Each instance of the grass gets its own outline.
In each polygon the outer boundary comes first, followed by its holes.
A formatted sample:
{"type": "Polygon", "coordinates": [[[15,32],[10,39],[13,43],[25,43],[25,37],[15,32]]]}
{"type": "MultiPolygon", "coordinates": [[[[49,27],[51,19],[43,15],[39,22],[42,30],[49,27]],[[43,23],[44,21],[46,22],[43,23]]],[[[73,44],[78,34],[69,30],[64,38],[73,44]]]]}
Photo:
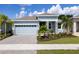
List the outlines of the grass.
{"type": "Polygon", "coordinates": [[[4,34],[0,34],[0,40],[2,40],[8,37],[13,36],[9,34],[8,34],[5,36],[4,34]]]}
{"type": "Polygon", "coordinates": [[[79,54],[79,50],[37,50],[37,54],[79,54]]]}
{"type": "Polygon", "coordinates": [[[79,37],[69,37],[67,38],[62,38],[54,40],[49,40],[45,41],[44,39],[44,41],[38,40],[38,44],[79,44],[79,37]]]}

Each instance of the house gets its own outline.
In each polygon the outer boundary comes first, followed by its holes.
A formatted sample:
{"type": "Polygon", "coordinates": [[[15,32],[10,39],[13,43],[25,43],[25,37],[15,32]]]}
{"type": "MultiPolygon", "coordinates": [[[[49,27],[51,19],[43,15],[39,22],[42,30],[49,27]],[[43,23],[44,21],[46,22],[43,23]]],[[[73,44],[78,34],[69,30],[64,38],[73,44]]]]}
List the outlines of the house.
{"type": "Polygon", "coordinates": [[[1,26],[1,33],[6,33],[4,32],[8,33],[11,33],[12,35],[12,25],[11,24],[7,22],[3,22],[1,26]],[[6,24],[6,28],[5,26],[6,24]]]}
{"type": "Polygon", "coordinates": [[[79,17],[77,16],[75,17],[73,17],[73,34],[77,36],[79,36],[79,17]]]}
{"type": "MultiPolygon", "coordinates": [[[[51,29],[52,30],[56,33],[64,32],[64,29],[62,27],[61,20],[58,19],[58,16],[60,15],[55,15],[47,13],[42,13],[44,14],[39,14],[35,16],[27,16],[20,18],[16,18],[18,19],[14,20],[14,25],[13,30],[14,28],[14,34],[17,35],[38,35],[38,31],[41,23],[45,23],[45,24],[47,27],[47,29],[51,29]]],[[[78,21],[79,17],[73,17],[73,29],[72,30],[74,34],[78,32],[79,30],[79,21],[78,23],[79,19],[78,21]]]]}

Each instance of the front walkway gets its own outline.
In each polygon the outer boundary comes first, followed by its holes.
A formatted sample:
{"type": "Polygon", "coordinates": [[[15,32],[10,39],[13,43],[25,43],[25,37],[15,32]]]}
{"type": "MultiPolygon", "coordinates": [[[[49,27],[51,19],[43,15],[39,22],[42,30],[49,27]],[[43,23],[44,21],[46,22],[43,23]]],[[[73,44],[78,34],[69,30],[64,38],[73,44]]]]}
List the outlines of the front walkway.
{"type": "Polygon", "coordinates": [[[79,36],[79,32],[75,32],[77,33],[73,33],[74,36],[79,36]]]}

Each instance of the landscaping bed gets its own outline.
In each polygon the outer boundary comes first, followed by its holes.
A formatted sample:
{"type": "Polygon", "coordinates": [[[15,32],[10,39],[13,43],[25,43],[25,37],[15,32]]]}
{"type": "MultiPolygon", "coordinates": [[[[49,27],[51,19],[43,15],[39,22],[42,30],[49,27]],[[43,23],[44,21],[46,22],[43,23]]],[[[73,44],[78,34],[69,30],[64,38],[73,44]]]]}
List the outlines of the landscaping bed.
{"type": "Polygon", "coordinates": [[[5,37],[5,34],[0,34],[0,40],[2,40],[8,37],[12,36],[12,34],[11,33],[7,33],[5,37]]]}
{"type": "Polygon", "coordinates": [[[74,36],[71,34],[67,34],[64,33],[60,34],[52,34],[48,35],[48,37],[47,38],[43,37],[41,37],[41,36],[37,38],[38,40],[38,44],[79,44],[79,37],[74,36]]]}
{"type": "Polygon", "coordinates": [[[38,40],[38,44],[79,44],[79,37],[70,37],[72,38],[68,37],[64,37],[66,38],[61,38],[53,40],[43,40],[45,41],[41,40],[38,40]]]}
{"type": "Polygon", "coordinates": [[[79,50],[37,50],[37,54],[79,54],[79,50]]]}

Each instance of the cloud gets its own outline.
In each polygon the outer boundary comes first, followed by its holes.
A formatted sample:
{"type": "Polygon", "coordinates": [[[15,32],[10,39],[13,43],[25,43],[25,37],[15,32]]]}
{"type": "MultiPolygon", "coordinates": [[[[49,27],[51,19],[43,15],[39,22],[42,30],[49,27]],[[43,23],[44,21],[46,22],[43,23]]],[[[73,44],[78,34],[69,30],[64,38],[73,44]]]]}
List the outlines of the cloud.
{"type": "Polygon", "coordinates": [[[43,8],[41,12],[44,13],[45,13],[45,8],[43,8]]]}
{"type": "Polygon", "coordinates": [[[33,13],[31,12],[27,15],[29,16],[33,16],[33,13]]]}
{"type": "Polygon", "coordinates": [[[34,12],[29,13],[29,16],[31,13],[32,17],[34,15],[41,14],[47,12],[47,13],[56,14],[63,14],[63,11],[60,5],[58,3],[55,7],[55,5],[51,5],[53,6],[46,11],[45,10],[45,8],[43,8],[40,12],[35,10],[34,12]]]}
{"type": "Polygon", "coordinates": [[[26,8],[22,7],[20,12],[19,13],[19,18],[23,17],[25,14],[25,9],[26,8]]]}
{"type": "Polygon", "coordinates": [[[16,13],[16,18],[18,18],[18,13],[16,13]]]}
{"type": "Polygon", "coordinates": [[[40,13],[39,11],[30,12],[28,15],[31,16],[39,14],[45,13],[45,8],[43,8],[40,13]]]}
{"type": "Polygon", "coordinates": [[[22,18],[20,17],[26,16],[24,15],[28,12],[24,10],[26,9],[24,8],[23,6],[18,14],[16,14],[17,19],[18,18],[22,18]]]}
{"type": "Polygon", "coordinates": [[[38,11],[33,11],[35,12],[29,12],[28,16],[31,16],[39,14],[38,13],[38,11]]]}
{"type": "Polygon", "coordinates": [[[74,16],[75,16],[79,15],[79,6],[73,6],[71,7],[65,7],[63,10],[64,14],[70,14],[74,16]]]}
{"type": "MultiPolygon", "coordinates": [[[[52,7],[50,7],[50,8],[46,10],[45,8],[41,8],[43,9],[40,11],[34,10],[36,11],[30,12],[29,11],[28,16],[31,16],[39,14],[45,13],[45,12],[57,15],[64,14],[68,14],[76,16],[79,15],[79,6],[66,7],[65,7],[62,9],[61,5],[57,4],[58,5],[52,5],[52,7]]],[[[27,15],[27,10],[26,12],[24,7],[22,7],[20,12],[18,13],[20,14],[16,14],[16,17],[21,17],[25,16],[26,13],[27,15]]],[[[26,5],[25,4],[25,6],[26,6],[26,5]]]]}
{"type": "Polygon", "coordinates": [[[51,5],[53,6],[47,10],[47,13],[58,14],[62,14],[63,12],[61,7],[58,3],[55,7],[55,5],[51,5]]]}
{"type": "Polygon", "coordinates": [[[79,15],[79,6],[66,7],[63,8],[63,10],[59,4],[55,5],[57,6],[54,5],[46,11],[48,12],[46,13],[58,14],[58,15],[62,14],[66,14],[75,15],[73,16],[79,15]]]}
{"type": "Polygon", "coordinates": [[[34,10],[33,15],[35,15],[39,12],[37,11],[35,11],[34,10]]]}

